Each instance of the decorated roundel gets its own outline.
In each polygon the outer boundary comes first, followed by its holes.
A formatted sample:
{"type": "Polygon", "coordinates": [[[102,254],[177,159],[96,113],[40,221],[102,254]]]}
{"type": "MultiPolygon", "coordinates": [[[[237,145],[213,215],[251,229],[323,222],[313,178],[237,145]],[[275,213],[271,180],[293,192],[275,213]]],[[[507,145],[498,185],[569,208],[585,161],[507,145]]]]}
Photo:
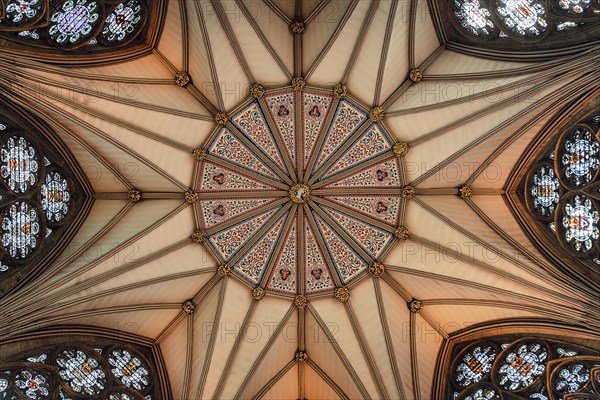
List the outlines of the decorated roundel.
{"type": "Polygon", "coordinates": [[[62,351],[56,356],[56,363],[59,367],[58,373],[61,379],[67,384],[68,388],[76,394],[86,396],[98,396],[107,390],[107,372],[98,360],[97,356],[85,350],[77,348],[70,348],[62,351]]]}
{"type": "Polygon", "coordinates": [[[353,101],[335,98],[332,91],[306,88],[299,93],[290,88],[270,91],[258,100],[248,101],[230,116],[227,124],[218,128],[204,147],[205,156],[199,165],[197,191],[202,195],[198,205],[202,228],[206,234],[206,243],[221,263],[228,264],[235,275],[254,286],[262,285],[268,291],[289,295],[321,293],[348,284],[365,275],[373,261],[381,259],[396,239],[395,232],[398,227],[403,183],[398,159],[393,150],[395,142],[380,123],[371,121],[365,107],[353,101]]]}
{"type": "Polygon", "coordinates": [[[48,32],[48,36],[51,43],[61,46],[77,46],[95,34],[102,21],[103,10],[98,1],[92,0],[67,0],[62,3],[59,9],[52,14],[50,21],[48,32]]]}
{"type": "Polygon", "coordinates": [[[530,386],[540,378],[545,372],[549,355],[549,351],[547,345],[540,341],[521,341],[515,343],[503,351],[499,356],[499,364],[496,365],[494,377],[501,388],[511,391],[516,391],[521,390],[530,386]]]}

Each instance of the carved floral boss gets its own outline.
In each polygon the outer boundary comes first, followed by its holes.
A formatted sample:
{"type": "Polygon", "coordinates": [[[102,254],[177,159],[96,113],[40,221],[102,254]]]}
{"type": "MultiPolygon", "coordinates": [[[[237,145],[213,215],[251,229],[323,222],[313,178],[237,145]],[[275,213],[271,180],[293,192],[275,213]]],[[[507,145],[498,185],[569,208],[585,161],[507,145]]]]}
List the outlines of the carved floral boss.
{"type": "Polygon", "coordinates": [[[396,239],[395,232],[398,227],[402,184],[398,157],[394,152],[394,142],[381,124],[370,119],[366,108],[342,96],[334,96],[334,92],[306,87],[296,91],[291,88],[269,91],[259,98],[247,101],[219,127],[205,145],[199,167],[198,191],[201,198],[197,205],[205,237],[204,242],[220,263],[229,265],[232,273],[252,286],[262,286],[268,291],[289,295],[331,292],[354,281],[369,272],[369,265],[383,257],[396,239]]]}

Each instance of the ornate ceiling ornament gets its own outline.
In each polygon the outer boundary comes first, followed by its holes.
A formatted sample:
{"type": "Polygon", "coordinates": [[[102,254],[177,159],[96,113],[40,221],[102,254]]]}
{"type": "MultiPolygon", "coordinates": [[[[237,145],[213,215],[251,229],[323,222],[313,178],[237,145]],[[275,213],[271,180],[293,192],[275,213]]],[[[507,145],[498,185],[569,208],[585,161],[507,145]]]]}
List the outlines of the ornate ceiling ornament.
{"type": "Polygon", "coordinates": [[[379,106],[374,106],[376,107],[371,108],[369,112],[369,117],[371,121],[375,122],[379,122],[383,120],[384,118],[384,112],[383,108],[379,106]]]}
{"type": "Polygon", "coordinates": [[[204,149],[200,148],[195,148],[192,152],[192,154],[193,158],[197,161],[201,161],[205,159],[206,155],[206,151],[204,149]]]}
{"type": "Polygon", "coordinates": [[[198,185],[194,190],[201,195],[196,205],[200,228],[207,232],[205,244],[220,264],[230,264],[232,274],[251,286],[292,298],[300,294],[307,297],[335,290],[367,275],[372,260],[383,258],[394,242],[402,205],[401,189],[403,184],[399,159],[392,150],[395,142],[382,126],[370,121],[366,108],[355,104],[346,98],[337,101],[331,90],[307,88],[300,92],[288,87],[267,92],[260,101],[249,99],[228,119],[235,128],[219,127],[204,146],[207,155],[202,163],[197,164],[198,185]]]}
{"type": "Polygon", "coordinates": [[[458,189],[458,192],[459,194],[462,199],[466,199],[471,197],[473,193],[473,190],[471,186],[467,185],[464,185],[458,189]]]}
{"type": "Polygon", "coordinates": [[[299,76],[293,78],[291,83],[292,87],[295,91],[300,91],[304,88],[305,84],[304,78],[299,76]]]}
{"type": "Polygon", "coordinates": [[[339,83],[341,84],[336,85],[334,89],[334,94],[337,98],[342,99],[346,97],[347,93],[347,87],[343,84],[339,83]]]}
{"type": "Polygon", "coordinates": [[[218,268],[218,273],[221,277],[225,277],[229,276],[231,269],[229,265],[227,264],[221,264],[218,268]]]}
{"type": "Polygon", "coordinates": [[[250,88],[249,92],[251,97],[255,99],[259,99],[263,97],[265,90],[263,85],[258,83],[253,83],[250,87],[250,88]]]}
{"type": "Polygon", "coordinates": [[[378,261],[375,261],[370,265],[369,270],[372,276],[376,277],[380,277],[384,272],[385,268],[384,264],[378,261]]]}
{"type": "Polygon", "coordinates": [[[300,204],[308,202],[310,199],[311,194],[311,190],[309,186],[303,183],[298,183],[291,186],[288,192],[291,200],[295,203],[300,204]]]}
{"type": "Polygon", "coordinates": [[[420,69],[416,68],[412,69],[411,69],[409,74],[409,78],[411,81],[416,83],[421,81],[423,78],[423,73],[420,69]]]}
{"type": "Polygon", "coordinates": [[[399,143],[395,143],[393,148],[394,154],[398,157],[402,157],[406,156],[409,150],[409,144],[405,142],[397,142],[399,143]]]}
{"type": "Polygon", "coordinates": [[[299,21],[293,21],[290,25],[290,27],[291,31],[295,34],[300,34],[304,32],[305,26],[303,22],[299,21]]]}
{"type": "Polygon", "coordinates": [[[181,87],[185,87],[190,83],[191,79],[190,75],[187,72],[183,71],[178,71],[174,76],[174,81],[177,85],[181,87]]]}
{"type": "Polygon", "coordinates": [[[263,288],[261,287],[256,287],[252,289],[252,296],[255,301],[259,301],[264,298],[265,294],[265,292],[263,288]]]}
{"type": "Polygon", "coordinates": [[[184,198],[187,203],[192,204],[198,202],[199,198],[199,193],[196,192],[192,190],[189,190],[184,193],[184,198]]]}
{"type": "Polygon", "coordinates": [[[196,230],[191,234],[191,238],[192,242],[201,244],[202,243],[204,242],[205,238],[205,232],[201,230],[196,230]]]}
{"type": "Polygon", "coordinates": [[[294,300],[294,303],[297,308],[305,308],[308,302],[306,296],[302,295],[297,295],[294,300]]]}
{"type": "Polygon", "coordinates": [[[401,240],[406,240],[410,237],[410,233],[406,227],[402,226],[401,226],[396,229],[395,234],[396,237],[401,240]]]}
{"type": "Polygon", "coordinates": [[[182,311],[187,315],[193,314],[196,308],[196,305],[192,299],[189,299],[182,303],[182,311]]]}
{"type": "Polygon", "coordinates": [[[408,307],[411,312],[414,313],[419,313],[423,307],[423,305],[422,301],[414,299],[408,303],[408,307]]]}
{"type": "Polygon", "coordinates": [[[217,112],[214,116],[215,122],[220,126],[225,125],[227,122],[227,117],[228,119],[226,112],[217,112]]]}
{"type": "Polygon", "coordinates": [[[345,303],[349,301],[350,295],[350,291],[345,287],[340,287],[335,290],[334,295],[335,298],[342,303],[345,303]]]}
{"type": "Polygon", "coordinates": [[[304,363],[308,360],[308,356],[306,352],[299,350],[298,350],[295,355],[295,357],[296,363],[300,364],[304,363]]]}
{"type": "Polygon", "coordinates": [[[142,200],[142,194],[140,191],[136,190],[130,190],[128,193],[128,200],[132,203],[136,203],[142,200]]]}
{"type": "Polygon", "coordinates": [[[402,190],[402,197],[405,199],[410,199],[414,198],[416,191],[415,193],[415,188],[411,186],[404,186],[402,190]]]}

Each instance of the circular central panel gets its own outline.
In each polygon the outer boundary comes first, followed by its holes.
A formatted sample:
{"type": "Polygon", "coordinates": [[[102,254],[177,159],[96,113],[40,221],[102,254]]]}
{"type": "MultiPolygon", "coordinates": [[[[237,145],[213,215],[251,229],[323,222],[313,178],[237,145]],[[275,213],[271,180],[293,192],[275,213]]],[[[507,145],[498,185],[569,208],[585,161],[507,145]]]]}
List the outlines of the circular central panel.
{"type": "Polygon", "coordinates": [[[250,99],[231,115],[227,124],[218,128],[202,149],[207,156],[199,163],[197,192],[201,195],[197,203],[200,227],[205,233],[205,243],[220,265],[227,264],[232,274],[252,286],[290,296],[320,294],[345,286],[366,275],[374,261],[382,259],[396,239],[395,232],[398,227],[402,198],[402,182],[398,156],[394,154],[394,141],[381,124],[370,120],[367,107],[348,100],[335,98],[333,91],[305,87],[299,91],[288,88],[267,91],[260,99],[250,99]]]}
{"type": "Polygon", "coordinates": [[[291,186],[289,190],[289,194],[291,201],[298,204],[307,203],[310,198],[311,194],[311,190],[309,186],[303,183],[298,183],[291,186]]]}

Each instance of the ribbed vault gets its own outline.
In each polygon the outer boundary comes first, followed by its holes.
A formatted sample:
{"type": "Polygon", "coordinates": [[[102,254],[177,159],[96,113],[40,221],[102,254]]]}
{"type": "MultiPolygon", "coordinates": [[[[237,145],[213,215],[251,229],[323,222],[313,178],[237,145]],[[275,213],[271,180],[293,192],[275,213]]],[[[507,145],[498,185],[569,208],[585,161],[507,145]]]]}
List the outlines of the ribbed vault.
{"type": "MultiPolygon", "coordinates": [[[[369,398],[432,399],[438,352],[454,333],[491,321],[525,318],[533,325],[545,320],[590,332],[600,328],[597,296],[577,284],[577,278],[556,274],[552,264],[530,240],[507,205],[505,190],[510,171],[547,122],[567,104],[585,94],[597,98],[598,44],[574,53],[557,52],[544,60],[488,59],[447,48],[427,1],[241,1],[169,1],[160,39],[149,54],[126,62],[88,67],[47,65],[0,49],[0,84],[5,98],[42,118],[70,149],[93,188],[94,203],[88,217],[68,247],[43,275],[17,293],[0,299],[0,341],[70,323],[127,331],[150,340],[162,353],[173,399],[230,398],[369,398]],[[405,144],[396,158],[403,181],[395,195],[402,197],[393,230],[405,227],[367,275],[342,291],[302,300],[270,293],[257,295],[209,252],[201,207],[211,196],[198,189],[202,167],[212,160],[209,152],[202,152],[224,125],[233,131],[232,117],[247,103],[256,82],[269,92],[292,87],[303,93],[315,90],[333,95],[338,84],[368,111],[381,106],[381,123],[393,143],[405,144]]],[[[358,253],[367,252],[339,226],[335,232],[358,253]]],[[[290,156],[280,151],[284,169],[290,156]]]]}

